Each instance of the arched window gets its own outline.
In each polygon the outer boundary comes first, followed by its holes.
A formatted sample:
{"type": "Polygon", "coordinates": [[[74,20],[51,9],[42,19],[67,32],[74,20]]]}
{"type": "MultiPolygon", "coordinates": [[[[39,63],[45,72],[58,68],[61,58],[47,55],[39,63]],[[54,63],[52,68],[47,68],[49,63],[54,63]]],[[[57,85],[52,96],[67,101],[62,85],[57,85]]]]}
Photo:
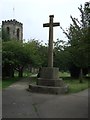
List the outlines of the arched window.
{"type": "Polygon", "coordinates": [[[17,39],[19,40],[20,29],[18,27],[17,32],[17,39]]]}
{"type": "Polygon", "coordinates": [[[10,29],[11,28],[7,27],[7,32],[9,36],[10,33],[10,29]]]}

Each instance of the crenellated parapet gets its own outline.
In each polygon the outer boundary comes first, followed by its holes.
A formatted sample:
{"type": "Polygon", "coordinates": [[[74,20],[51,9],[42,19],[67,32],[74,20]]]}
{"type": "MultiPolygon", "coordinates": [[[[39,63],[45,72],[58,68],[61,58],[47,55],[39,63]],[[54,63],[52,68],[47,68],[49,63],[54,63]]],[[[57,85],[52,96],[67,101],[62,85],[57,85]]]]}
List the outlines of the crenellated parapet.
{"type": "Polygon", "coordinates": [[[12,19],[11,20],[7,20],[3,21],[2,22],[3,25],[8,24],[16,24],[20,26],[24,25],[22,23],[17,21],[18,20],[12,19]]]}

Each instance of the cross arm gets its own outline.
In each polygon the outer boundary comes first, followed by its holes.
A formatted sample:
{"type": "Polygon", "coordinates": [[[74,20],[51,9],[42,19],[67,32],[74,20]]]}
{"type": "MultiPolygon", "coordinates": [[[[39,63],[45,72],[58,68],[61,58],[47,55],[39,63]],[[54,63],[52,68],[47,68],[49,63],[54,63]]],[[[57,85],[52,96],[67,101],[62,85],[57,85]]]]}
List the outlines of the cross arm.
{"type": "MultiPolygon", "coordinates": [[[[53,27],[58,26],[60,26],[60,23],[58,22],[54,23],[53,22],[53,27]]],[[[43,27],[49,27],[50,25],[50,23],[47,23],[43,24],[43,27]]]]}
{"type": "Polygon", "coordinates": [[[53,22],[53,27],[58,26],[60,26],[60,23],[58,22],[54,23],[53,22]]]}
{"type": "Polygon", "coordinates": [[[43,27],[49,27],[49,23],[45,23],[44,25],[43,23],[43,27]]]}

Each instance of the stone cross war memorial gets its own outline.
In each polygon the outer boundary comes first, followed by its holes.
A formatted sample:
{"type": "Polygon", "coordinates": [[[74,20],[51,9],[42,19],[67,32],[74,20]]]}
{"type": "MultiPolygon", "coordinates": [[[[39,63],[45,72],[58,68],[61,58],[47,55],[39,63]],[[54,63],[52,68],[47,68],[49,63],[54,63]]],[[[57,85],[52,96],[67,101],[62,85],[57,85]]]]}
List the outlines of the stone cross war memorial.
{"type": "Polygon", "coordinates": [[[53,21],[54,15],[50,15],[49,18],[49,23],[47,23],[43,24],[43,27],[49,27],[49,37],[48,52],[48,67],[42,67],[40,71],[40,76],[41,77],[37,78],[36,84],[34,83],[35,84],[30,84],[29,87],[29,91],[34,92],[41,93],[45,93],[58,94],[62,94],[67,92],[68,90],[68,85],[64,84],[63,80],[60,78],[59,77],[59,68],[53,67],[53,27],[60,26],[60,23],[59,22],[55,22],[55,24],[53,21]]]}

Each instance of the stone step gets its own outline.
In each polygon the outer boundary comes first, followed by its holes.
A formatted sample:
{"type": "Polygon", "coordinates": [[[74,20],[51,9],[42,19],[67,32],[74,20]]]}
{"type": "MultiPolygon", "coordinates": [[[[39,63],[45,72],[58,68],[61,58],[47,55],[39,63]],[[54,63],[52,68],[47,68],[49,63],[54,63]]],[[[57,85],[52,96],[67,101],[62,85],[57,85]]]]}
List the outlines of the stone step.
{"type": "Polygon", "coordinates": [[[61,87],[57,87],[47,86],[43,86],[32,84],[31,85],[30,83],[28,91],[29,90],[30,92],[41,93],[54,94],[63,94],[68,92],[68,87],[70,86],[66,85],[65,85],[61,87]]]}
{"type": "Polygon", "coordinates": [[[51,86],[55,87],[56,86],[57,87],[64,86],[64,81],[61,79],[50,79],[42,78],[38,78],[37,81],[36,85],[37,84],[38,85],[47,86],[51,86]]]}

